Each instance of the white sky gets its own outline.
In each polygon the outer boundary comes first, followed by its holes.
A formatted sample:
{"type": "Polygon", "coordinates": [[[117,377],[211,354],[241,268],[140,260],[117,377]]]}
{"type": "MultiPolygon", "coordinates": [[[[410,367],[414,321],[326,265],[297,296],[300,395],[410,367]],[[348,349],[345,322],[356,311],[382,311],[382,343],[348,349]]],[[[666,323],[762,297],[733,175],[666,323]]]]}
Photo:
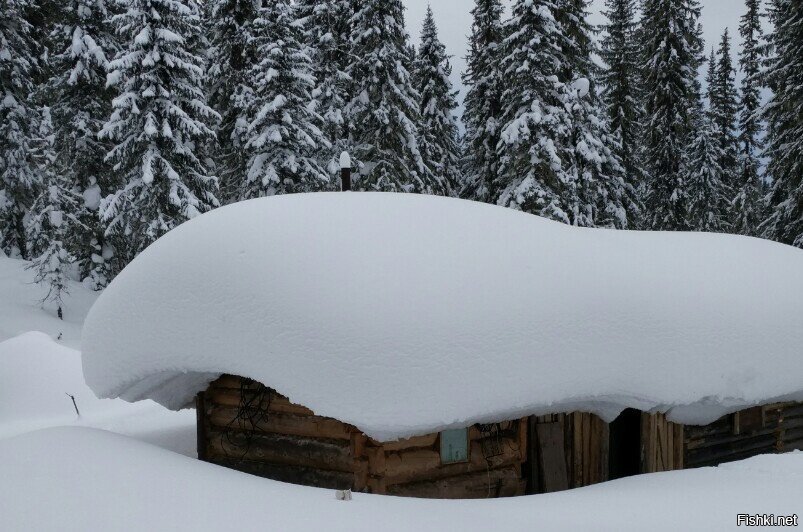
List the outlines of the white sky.
{"type": "MultiPolygon", "coordinates": [[[[407,27],[414,42],[418,44],[420,31],[428,3],[432,7],[441,37],[451,55],[454,73],[453,78],[455,86],[462,89],[460,74],[465,68],[464,57],[467,51],[467,36],[470,30],[471,20],[470,10],[474,7],[474,0],[403,0],[407,7],[406,16],[407,27]]],[[[703,8],[702,17],[707,54],[712,45],[718,45],[722,33],[727,26],[735,40],[734,55],[735,61],[739,43],[738,31],[739,19],[745,11],[744,0],[701,0],[703,8]]],[[[597,25],[606,21],[600,12],[604,5],[604,0],[593,0],[591,22],[597,25]]]]}

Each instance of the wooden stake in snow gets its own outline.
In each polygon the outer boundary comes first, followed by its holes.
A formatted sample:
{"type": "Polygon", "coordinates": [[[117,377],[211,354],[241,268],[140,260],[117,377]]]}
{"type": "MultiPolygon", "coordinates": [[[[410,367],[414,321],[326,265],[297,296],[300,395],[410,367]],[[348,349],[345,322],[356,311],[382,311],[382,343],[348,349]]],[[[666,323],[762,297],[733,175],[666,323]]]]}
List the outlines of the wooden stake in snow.
{"type": "Polygon", "coordinates": [[[78,408],[77,405],[76,400],[74,396],[70,394],[65,392],[72,400],[73,405],[75,410],[78,417],[80,417],[80,413],[78,408]]]}
{"type": "Polygon", "coordinates": [[[340,154],[341,182],[341,191],[352,191],[351,172],[351,160],[350,156],[348,152],[345,151],[340,154]]]}

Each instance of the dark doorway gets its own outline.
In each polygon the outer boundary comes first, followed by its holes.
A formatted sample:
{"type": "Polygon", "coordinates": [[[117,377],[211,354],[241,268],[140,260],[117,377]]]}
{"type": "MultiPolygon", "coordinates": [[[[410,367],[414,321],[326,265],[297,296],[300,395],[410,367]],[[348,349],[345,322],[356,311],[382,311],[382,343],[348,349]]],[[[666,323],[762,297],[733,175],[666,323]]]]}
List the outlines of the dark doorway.
{"type": "Polygon", "coordinates": [[[610,425],[609,458],[609,480],[641,474],[641,412],[634,409],[627,409],[610,425]]]}

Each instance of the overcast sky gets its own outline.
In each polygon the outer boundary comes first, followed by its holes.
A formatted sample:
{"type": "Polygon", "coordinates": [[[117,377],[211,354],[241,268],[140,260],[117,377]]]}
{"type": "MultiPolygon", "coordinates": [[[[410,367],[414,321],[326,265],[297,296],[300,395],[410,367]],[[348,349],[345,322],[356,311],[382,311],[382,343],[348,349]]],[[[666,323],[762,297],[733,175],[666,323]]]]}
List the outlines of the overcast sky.
{"type": "MultiPolygon", "coordinates": [[[[408,30],[417,46],[422,24],[428,4],[432,6],[441,37],[453,59],[454,72],[453,76],[456,87],[462,88],[460,73],[464,70],[467,47],[467,36],[470,30],[471,20],[470,11],[474,4],[474,0],[404,0],[407,7],[406,17],[408,30]]],[[[738,46],[738,30],[739,20],[745,9],[743,0],[702,0],[702,20],[707,51],[718,43],[725,28],[728,27],[738,46]]],[[[604,0],[593,0],[591,22],[595,24],[605,23],[605,18],[599,13],[604,5],[604,0]]],[[[734,48],[734,59],[737,52],[734,48]]]]}

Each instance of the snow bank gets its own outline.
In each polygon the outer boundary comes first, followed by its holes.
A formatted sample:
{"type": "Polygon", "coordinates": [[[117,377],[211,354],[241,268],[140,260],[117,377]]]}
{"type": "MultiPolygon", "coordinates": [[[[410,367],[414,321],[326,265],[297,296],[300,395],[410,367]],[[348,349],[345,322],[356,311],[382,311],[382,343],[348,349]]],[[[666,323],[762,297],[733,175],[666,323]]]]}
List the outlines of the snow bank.
{"type": "Polygon", "coordinates": [[[380,529],[387,532],[433,530],[528,530],[551,531],[581,530],[618,531],[735,530],[738,513],[787,515],[801,511],[799,492],[803,476],[803,453],[764,456],[719,467],[639,476],[561,493],[495,500],[439,501],[356,494],[351,502],[336,501],[334,491],[283,484],[232,471],[165,451],[118,435],[87,429],[52,429],[0,442],[0,498],[3,502],[0,518],[0,530],[75,531],[121,531],[162,530],[185,531],[258,530],[351,532],[380,529]]]}
{"type": "Polygon", "coordinates": [[[46,296],[47,288],[34,283],[34,272],[25,269],[30,263],[21,260],[7,258],[0,251],[0,341],[15,337],[33,330],[44,332],[54,339],[58,339],[64,345],[75,348],[79,347],[81,326],[88,311],[99,295],[84,287],[80,283],[69,282],[70,293],[64,299],[64,320],[59,320],[56,314],[56,310],[50,302],[43,307],[41,302],[46,296]]]}
{"type": "Polygon", "coordinates": [[[778,399],[803,400],[803,312],[803,252],[767,241],[726,235],[625,232],[573,228],[503,208],[452,199],[412,195],[331,193],[276,197],[241,203],[208,213],[174,230],[145,251],[108,288],[87,316],[83,339],[83,365],[87,382],[98,395],[136,401],[149,397],[174,410],[188,405],[196,392],[221,373],[234,373],[258,380],[321,414],[354,424],[376,439],[387,440],[451,427],[550,412],[591,411],[611,420],[625,407],[668,412],[675,422],[704,423],[747,406],[778,399]]]}
{"type": "Polygon", "coordinates": [[[134,405],[118,400],[99,400],[85,384],[81,368],[81,356],[79,352],[59,344],[43,333],[31,332],[0,343],[0,439],[33,430],[60,425],[77,425],[99,427],[135,436],[147,442],[158,444],[184,454],[195,456],[195,417],[189,413],[178,413],[169,412],[150,402],[134,405]],[[72,399],[73,397],[81,415],[76,414],[72,399]]]}

